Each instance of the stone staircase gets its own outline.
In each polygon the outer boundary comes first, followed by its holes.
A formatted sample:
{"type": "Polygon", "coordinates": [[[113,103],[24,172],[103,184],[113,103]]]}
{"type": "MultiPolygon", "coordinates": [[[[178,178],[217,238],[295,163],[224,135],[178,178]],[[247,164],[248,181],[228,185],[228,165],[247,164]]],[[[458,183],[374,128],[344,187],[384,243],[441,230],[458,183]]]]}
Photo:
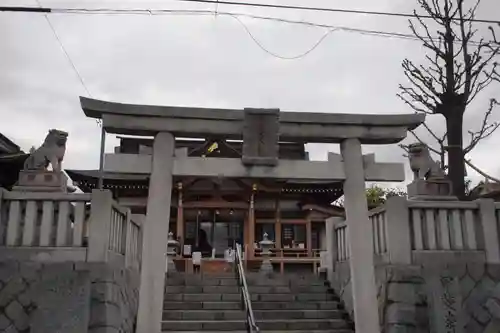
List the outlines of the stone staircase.
{"type": "MultiPolygon", "coordinates": [[[[347,319],[344,311],[340,309],[339,300],[324,283],[320,278],[312,275],[305,276],[293,275],[273,275],[265,278],[257,273],[249,273],[247,277],[255,318],[261,332],[353,333],[352,326],[347,319]]],[[[240,291],[235,275],[200,275],[176,273],[169,274],[167,278],[162,327],[162,332],[222,332],[246,332],[246,317],[241,300],[240,291]]]]}

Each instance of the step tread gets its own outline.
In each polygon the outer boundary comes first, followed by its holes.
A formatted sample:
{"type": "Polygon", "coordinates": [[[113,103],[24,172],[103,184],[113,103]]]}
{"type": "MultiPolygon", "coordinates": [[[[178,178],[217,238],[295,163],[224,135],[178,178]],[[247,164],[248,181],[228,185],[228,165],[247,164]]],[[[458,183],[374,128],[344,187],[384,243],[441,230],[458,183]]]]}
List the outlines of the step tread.
{"type": "MultiPolygon", "coordinates": [[[[354,333],[354,331],[349,329],[337,328],[339,329],[325,330],[297,330],[275,331],[267,331],[266,329],[265,333],[285,333],[289,332],[300,333],[354,333]]],[[[167,331],[163,330],[162,332],[175,333],[222,333],[219,331],[167,331]]],[[[224,331],[224,333],[248,333],[248,331],[224,331]]]]}
{"type": "MultiPolygon", "coordinates": [[[[256,319],[257,323],[276,322],[287,322],[285,323],[294,322],[326,322],[324,321],[333,322],[345,322],[345,319],[335,318],[323,318],[325,319],[319,318],[321,319],[256,319]]],[[[217,323],[221,322],[226,323],[237,323],[246,322],[246,319],[236,320],[184,320],[162,320],[163,323],[217,323]]]]}
{"type": "MultiPolygon", "coordinates": [[[[265,333],[285,333],[289,332],[302,333],[354,333],[354,331],[349,329],[330,329],[326,330],[275,330],[269,331],[271,330],[266,330],[265,333]]],[[[176,333],[220,333],[220,331],[176,331],[164,330],[161,332],[176,333]]],[[[235,331],[225,331],[225,333],[247,333],[247,331],[239,330],[235,331]]]]}
{"type": "MultiPolygon", "coordinates": [[[[172,312],[207,312],[207,311],[212,312],[241,312],[244,310],[240,310],[232,309],[226,310],[198,309],[192,309],[186,310],[178,309],[175,309],[171,310],[167,310],[165,311],[172,312]]],[[[265,310],[258,310],[254,309],[253,312],[266,312],[270,311],[275,312],[295,312],[293,311],[302,312],[316,312],[319,310],[307,309],[287,309],[265,310]]],[[[342,310],[334,309],[326,309],[320,311],[327,311],[338,312],[342,310]]]]}

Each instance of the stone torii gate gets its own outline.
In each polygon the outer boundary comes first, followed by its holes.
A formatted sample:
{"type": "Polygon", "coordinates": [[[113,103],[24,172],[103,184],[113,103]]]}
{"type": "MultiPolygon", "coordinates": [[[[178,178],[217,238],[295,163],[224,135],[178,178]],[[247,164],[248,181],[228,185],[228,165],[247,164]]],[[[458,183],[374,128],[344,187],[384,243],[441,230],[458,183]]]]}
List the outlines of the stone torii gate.
{"type": "Polygon", "coordinates": [[[373,257],[373,241],[365,193],[365,181],[404,181],[404,165],[397,163],[376,163],[373,155],[362,155],[362,144],[390,144],[399,142],[406,137],[407,131],[415,128],[425,120],[424,114],[386,115],[307,113],[301,112],[281,112],[276,109],[250,109],[240,110],[134,105],[113,103],[80,97],[81,105],[87,117],[102,119],[103,129],[109,133],[148,136],[154,136],[153,155],[123,154],[106,154],[104,164],[105,171],[151,174],[144,232],[139,309],[137,327],[139,333],[160,332],[165,278],[165,255],[169,223],[172,183],[172,176],[228,177],[344,181],[345,208],[349,231],[349,238],[356,333],[379,333],[379,320],[373,257]],[[185,152],[175,151],[175,136],[192,138],[220,136],[229,139],[243,139],[243,158],[210,158],[188,157],[185,152]],[[340,143],[341,155],[330,153],[327,161],[278,160],[278,141],[283,142],[325,143],[340,143]]]}

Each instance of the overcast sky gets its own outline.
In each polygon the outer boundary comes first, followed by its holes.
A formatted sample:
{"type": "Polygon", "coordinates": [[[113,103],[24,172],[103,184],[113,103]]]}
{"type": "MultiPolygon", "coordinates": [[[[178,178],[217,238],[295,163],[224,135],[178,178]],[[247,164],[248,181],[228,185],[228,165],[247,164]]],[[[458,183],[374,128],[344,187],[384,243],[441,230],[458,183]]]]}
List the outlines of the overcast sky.
{"type": "MultiPolygon", "coordinates": [[[[406,56],[419,62],[425,56],[419,41],[377,37],[342,31],[333,32],[310,54],[298,60],[282,60],[268,54],[258,47],[239,22],[230,16],[172,15],[128,15],[124,16],[51,14],[49,18],[93,98],[126,103],[238,108],[251,107],[275,107],[288,111],[391,114],[413,112],[396,97],[399,83],[406,83],[400,63],[406,56]]],[[[80,108],[78,97],[87,93],[59,45],[44,16],[39,14],[0,13],[0,131],[27,150],[33,145],[40,145],[50,127],[70,132],[65,163],[65,168],[90,169],[98,167],[100,129],[94,120],[86,118],[80,108]]],[[[270,52],[286,57],[292,57],[308,50],[326,33],[326,29],[244,18],[240,18],[256,38],[270,52]]],[[[218,5],[218,11],[270,16],[364,29],[409,33],[407,19],[374,16],[263,9],[218,5]]],[[[204,9],[215,10],[213,5],[198,5],[165,0],[148,1],[90,0],[86,1],[68,0],[40,1],[41,5],[50,7],[204,9]]],[[[396,12],[410,12],[415,5],[414,0],[355,0],[345,1],[319,0],[262,0],[260,2],[396,12]]],[[[500,176],[500,160],[490,158],[498,155],[500,130],[469,155],[477,166],[495,176],[500,176]]],[[[377,161],[405,161],[398,146],[364,147],[365,152],[377,152],[377,161]]],[[[490,94],[486,94],[468,113],[466,125],[475,128],[480,125],[480,118],[490,94]]],[[[499,0],[483,0],[478,17],[498,20],[499,0]]],[[[312,145],[308,148],[313,159],[325,159],[328,150],[339,150],[334,146],[312,145]]],[[[1,5],[36,5],[36,1],[14,0],[0,0],[1,5]]],[[[443,126],[440,116],[429,117],[429,123],[439,130],[443,126]]],[[[117,142],[114,136],[107,135],[107,150],[111,151],[117,142]]],[[[482,179],[470,171],[473,180],[482,179]]],[[[500,121],[500,112],[493,117],[500,121]]]]}

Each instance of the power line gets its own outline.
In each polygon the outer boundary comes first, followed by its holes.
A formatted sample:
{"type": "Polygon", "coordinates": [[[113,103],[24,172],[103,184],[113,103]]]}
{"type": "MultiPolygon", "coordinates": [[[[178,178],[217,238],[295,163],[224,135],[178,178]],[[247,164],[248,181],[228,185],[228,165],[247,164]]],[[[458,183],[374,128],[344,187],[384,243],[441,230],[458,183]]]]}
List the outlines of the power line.
{"type": "Polygon", "coordinates": [[[45,15],[46,20],[52,31],[61,48],[75,73],[79,79],[88,96],[92,97],[84,81],[77,68],[63,44],[56,31],[47,15],[45,15]]]}
{"type": "MultiPolygon", "coordinates": [[[[363,29],[323,24],[306,21],[291,20],[282,18],[256,15],[245,13],[223,12],[216,10],[193,10],[171,9],[159,9],[154,10],[148,9],[108,9],[104,8],[96,9],[74,8],[75,9],[63,8],[55,8],[48,11],[44,10],[45,15],[48,21],[47,13],[56,14],[92,14],[115,15],[169,15],[216,15],[229,16],[236,20],[244,29],[255,44],[265,52],[277,58],[285,60],[294,60],[302,58],[306,56],[316,49],[329,35],[335,31],[342,31],[378,37],[405,39],[415,41],[422,41],[414,35],[402,33],[363,29]],[[267,49],[254,35],[239,17],[244,17],[283,23],[302,25],[313,27],[325,28],[329,30],[308,50],[295,56],[282,56],[267,49]]],[[[82,84],[90,95],[82,79],[75,66],[58,37],[49,20],[52,29],[62,48],[70,61],[82,84]]],[[[470,45],[477,45],[477,42],[470,41],[470,45]]],[[[424,38],[427,40],[436,40],[439,38],[424,38]]],[[[455,43],[461,43],[458,39],[455,43]]]]}
{"type": "MultiPolygon", "coordinates": [[[[247,2],[242,2],[219,0],[172,0],[175,1],[193,3],[199,3],[212,4],[216,6],[225,5],[268,8],[294,10],[323,12],[355,14],[409,18],[436,19],[429,15],[424,15],[408,13],[385,12],[362,10],[318,7],[313,7],[286,5],[271,4],[247,2]]],[[[21,12],[33,12],[56,13],[82,12],[95,13],[108,13],[110,12],[127,14],[136,13],[150,14],[153,10],[145,9],[95,9],[77,8],[73,9],[65,8],[58,8],[54,9],[46,7],[40,7],[36,8],[30,7],[17,7],[1,6],[0,11],[21,12]]],[[[464,21],[477,23],[500,24],[500,20],[476,19],[464,19],[464,21]]],[[[171,10],[155,9],[155,12],[168,12],[171,10]]],[[[457,18],[454,18],[453,21],[461,21],[457,18]]]]}
{"type": "MultiPolygon", "coordinates": [[[[155,15],[214,15],[223,15],[245,17],[256,19],[267,20],[285,23],[303,25],[331,29],[336,29],[348,32],[352,32],[383,37],[410,39],[419,41],[420,39],[414,35],[401,33],[393,32],[342,27],[306,21],[291,20],[275,17],[254,15],[245,13],[222,12],[211,10],[194,10],[172,9],[110,9],[102,8],[98,9],[76,8],[55,8],[53,9],[48,9],[47,13],[56,14],[64,14],[115,15],[146,15],[150,16],[155,15]]],[[[472,41],[471,44],[478,44],[472,41]]],[[[437,37],[432,39],[437,41],[437,37]]],[[[187,2],[192,0],[183,0],[187,2]]],[[[1,12],[3,7],[0,7],[1,12]]]]}
{"type": "Polygon", "coordinates": [[[236,16],[232,15],[232,17],[240,23],[243,27],[247,33],[257,46],[267,53],[277,58],[285,60],[294,60],[302,58],[306,56],[316,49],[329,35],[339,29],[335,28],[332,28],[319,39],[311,48],[304,52],[295,56],[288,57],[279,55],[275,53],[270,51],[262,45],[262,43],[257,40],[246,25],[236,16]]]}
{"type": "MultiPolygon", "coordinates": [[[[181,2],[202,3],[224,5],[244,6],[251,7],[258,7],[279,9],[298,10],[310,11],[329,12],[341,13],[358,14],[370,15],[387,16],[410,18],[415,18],[417,15],[408,13],[380,12],[376,11],[341,9],[337,8],[315,7],[270,4],[246,2],[242,2],[219,0],[174,0],[181,2]]],[[[500,24],[500,21],[496,20],[476,19],[464,20],[467,21],[481,23],[487,23],[500,24]]],[[[431,16],[427,15],[418,15],[421,18],[430,19],[435,19],[431,16]]]]}
{"type": "MultiPolygon", "coordinates": [[[[79,79],[80,82],[87,93],[88,97],[92,97],[84,81],[77,68],[63,44],[57,33],[48,16],[47,13],[50,13],[50,8],[47,12],[47,8],[43,8],[39,0],[35,0],[39,8],[28,7],[30,11],[37,12],[45,13],[44,16],[52,32],[61,48],[70,64],[73,70],[79,79]]],[[[17,11],[22,11],[22,9],[27,7],[18,7],[21,9],[17,11]]]]}

